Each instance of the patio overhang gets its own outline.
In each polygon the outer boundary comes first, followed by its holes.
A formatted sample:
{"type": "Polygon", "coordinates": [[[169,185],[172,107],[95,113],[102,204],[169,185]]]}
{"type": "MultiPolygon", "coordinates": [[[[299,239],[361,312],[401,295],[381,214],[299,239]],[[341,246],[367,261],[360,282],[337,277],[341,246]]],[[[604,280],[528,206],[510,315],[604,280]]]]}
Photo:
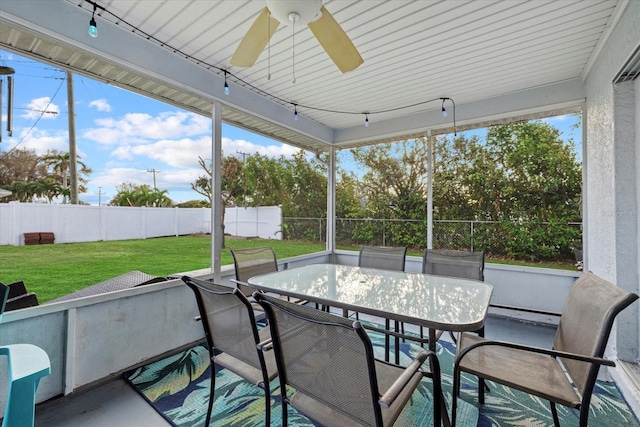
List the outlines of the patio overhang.
{"type": "MultiPolygon", "coordinates": [[[[424,95],[415,85],[428,80],[435,71],[427,65],[439,58],[432,55],[433,41],[426,37],[412,43],[413,53],[405,58],[387,53],[371,60],[374,71],[365,74],[367,63],[361,69],[342,76],[327,64],[307,66],[301,60],[296,85],[279,74],[278,85],[264,79],[265,71],[262,62],[252,68],[237,70],[230,66],[224,54],[236,45],[227,46],[213,56],[202,52],[218,42],[230,43],[224,36],[209,30],[210,22],[192,22],[213,39],[178,42],[177,23],[159,21],[157,6],[142,2],[105,1],[99,4],[115,16],[103,12],[99,18],[100,36],[89,38],[86,28],[92,5],[84,0],[59,0],[34,3],[30,0],[19,2],[4,2],[0,11],[0,47],[209,117],[214,102],[222,103],[222,121],[312,152],[326,152],[329,147],[344,148],[395,141],[431,134],[448,133],[503,123],[577,112],[585,99],[584,75],[598,50],[606,41],[609,26],[617,20],[625,1],[603,2],[583,19],[580,28],[589,41],[582,40],[580,54],[572,54],[570,61],[557,60],[557,65],[539,64],[532,60],[548,51],[557,55],[575,50],[579,35],[532,44],[531,37],[542,37],[546,40],[563,35],[564,16],[580,9],[573,4],[570,8],[546,6],[537,12],[538,18],[552,21],[537,33],[513,34],[513,38],[494,39],[458,67],[450,67],[444,59],[458,52],[467,51],[474,45],[472,38],[439,50],[448,79],[425,84],[424,95]],[[456,102],[455,129],[452,115],[444,119],[441,114],[440,97],[451,97],[456,102]],[[405,62],[410,72],[402,85],[394,84],[393,96],[380,85],[394,80],[405,62]],[[513,43],[529,43],[531,59],[510,56],[513,43]],[[224,95],[224,69],[243,79],[232,85],[231,95],[224,95]],[[372,126],[364,127],[364,114],[352,114],[359,111],[371,111],[372,126]],[[376,71],[388,57],[395,64],[392,70],[376,71]],[[347,94],[330,86],[347,84],[351,87],[347,94]],[[300,104],[298,121],[293,118],[293,102],[300,104]],[[160,43],[162,34],[151,33],[150,27],[165,35],[167,44],[160,43]],[[328,95],[319,99],[317,85],[328,95]],[[483,54],[493,58],[493,64],[488,66],[483,54]],[[314,107],[325,107],[333,112],[315,111],[314,107]],[[429,61],[417,67],[411,65],[413,61],[429,61]],[[385,108],[396,111],[374,113],[385,108]],[[404,106],[424,103],[410,108],[404,106]]],[[[222,2],[215,11],[231,13],[224,20],[224,28],[252,19],[251,10],[257,6],[249,3],[242,11],[222,2]]],[[[509,1],[494,11],[505,18],[494,28],[517,26],[518,15],[509,12],[509,1]]],[[[360,35],[360,44],[393,42],[392,31],[399,31],[402,23],[387,23],[389,34],[384,38],[360,35]]],[[[459,9],[449,4],[442,13],[488,13],[492,8],[479,8],[466,4],[459,9]]],[[[404,7],[373,2],[376,18],[389,12],[400,13],[404,7]]],[[[287,75],[287,47],[278,46],[278,68],[287,75]]],[[[343,20],[355,19],[359,11],[346,8],[339,13],[343,20]]],[[[428,9],[414,11],[427,18],[428,9]]],[[[460,38],[461,29],[450,35],[460,38]]],[[[242,37],[242,30],[238,30],[235,39],[242,37]]],[[[186,4],[182,13],[189,13],[186,4]]],[[[223,29],[223,20],[216,23],[223,29]]]]}

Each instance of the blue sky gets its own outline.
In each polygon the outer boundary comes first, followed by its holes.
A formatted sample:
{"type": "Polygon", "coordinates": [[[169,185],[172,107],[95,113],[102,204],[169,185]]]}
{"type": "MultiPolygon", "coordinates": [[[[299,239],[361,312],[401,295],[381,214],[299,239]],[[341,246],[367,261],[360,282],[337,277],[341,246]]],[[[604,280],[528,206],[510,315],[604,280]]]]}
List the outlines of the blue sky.
{"type": "MultiPolygon", "coordinates": [[[[88,192],[80,195],[82,201],[90,204],[107,203],[117,192],[116,187],[125,182],[153,185],[153,174],[149,170],[160,171],[155,174],[157,188],[168,191],[168,196],[176,202],[203,198],[190,189],[190,183],[203,173],[197,162],[198,157],[211,158],[211,119],[78,75],[74,75],[74,88],[77,150],[82,162],[94,170],[89,177],[88,192]]],[[[3,100],[2,135],[0,154],[14,148],[33,149],[39,154],[44,154],[49,149],[68,152],[68,113],[65,72],[45,64],[0,50],[0,64],[15,68],[13,137],[6,135],[6,99],[3,100]]],[[[223,125],[223,154],[241,157],[241,153],[258,153],[272,157],[290,156],[299,149],[232,126],[223,125]]],[[[577,119],[573,116],[559,116],[546,120],[560,129],[564,138],[572,138],[580,151],[582,131],[570,129],[577,119]]],[[[350,156],[344,151],[337,159],[346,161],[350,156]]]]}

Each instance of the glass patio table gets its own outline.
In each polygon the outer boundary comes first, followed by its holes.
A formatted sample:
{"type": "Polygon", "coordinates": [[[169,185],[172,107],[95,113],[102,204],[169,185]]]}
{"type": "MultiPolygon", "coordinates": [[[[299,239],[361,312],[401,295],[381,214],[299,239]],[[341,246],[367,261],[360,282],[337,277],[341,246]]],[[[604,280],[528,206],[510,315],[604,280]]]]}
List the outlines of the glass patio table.
{"type": "Polygon", "coordinates": [[[303,299],[320,304],[368,314],[390,320],[426,327],[429,331],[429,348],[434,351],[436,343],[435,334],[436,330],[457,332],[482,330],[487,312],[493,288],[490,284],[476,280],[357,267],[344,265],[322,264],[313,264],[251,277],[247,282],[253,287],[260,290],[303,299]]]}

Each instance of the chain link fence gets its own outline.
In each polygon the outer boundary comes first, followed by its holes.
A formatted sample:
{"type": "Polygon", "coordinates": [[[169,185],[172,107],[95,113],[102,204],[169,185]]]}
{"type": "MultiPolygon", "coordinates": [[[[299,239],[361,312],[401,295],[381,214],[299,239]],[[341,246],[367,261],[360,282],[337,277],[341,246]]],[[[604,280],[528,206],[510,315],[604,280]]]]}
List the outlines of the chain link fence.
{"type": "MultiPolygon", "coordinates": [[[[437,249],[482,250],[489,256],[533,260],[575,260],[574,247],[581,242],[581,223],[569,223],[530,221],[477,221],[433,220],[433,247],[437,249]]],[[[361,245],[398,246],[405,246],[418,251],[427,246],[427,231],[426,222],[418,220],[337,218],[336,223],[336,244],[340,247],[357,247],[361,245]]],[[[326,218],[299,218],[285,217],[283,221],[284,239],[322,242],[326,242],[326,218]]]]}

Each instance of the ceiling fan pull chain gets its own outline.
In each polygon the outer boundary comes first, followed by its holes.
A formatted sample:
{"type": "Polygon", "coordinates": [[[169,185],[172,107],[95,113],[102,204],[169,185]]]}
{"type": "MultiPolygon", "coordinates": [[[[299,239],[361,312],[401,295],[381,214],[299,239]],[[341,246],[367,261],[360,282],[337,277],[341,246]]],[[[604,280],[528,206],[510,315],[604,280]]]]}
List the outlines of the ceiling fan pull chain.
{"type": "Polygon", "coordinates": [[[267,77],[269,81],[271,78],[270,60],[271,48],[271,42],[270,44],[271,36],[271,13],[272,12],[268,11],[268,34],[267,32],[268,38],[268,75],[267,77]]]}
{"type": "Polygon", "coordinates": [[[292,28],[292,39],[293,43],[292,50],[292,70],[293,78],[292,83],[296,84],[295,67],[295,27],[296,19],[293,19],[292,28]]]}

